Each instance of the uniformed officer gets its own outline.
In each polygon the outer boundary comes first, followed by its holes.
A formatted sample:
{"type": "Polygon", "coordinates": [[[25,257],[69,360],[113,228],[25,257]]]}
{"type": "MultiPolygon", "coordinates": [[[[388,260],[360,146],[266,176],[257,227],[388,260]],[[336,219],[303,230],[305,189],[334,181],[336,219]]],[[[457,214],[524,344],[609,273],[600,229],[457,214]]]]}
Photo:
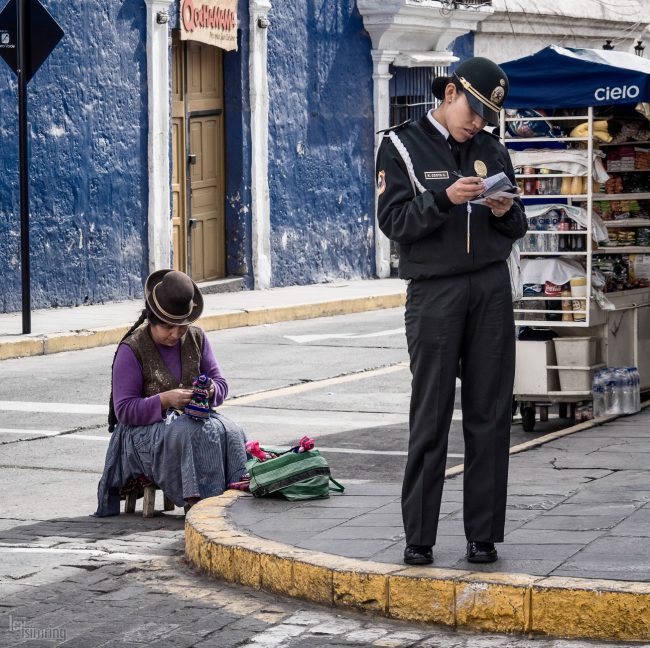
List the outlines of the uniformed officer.
{"type": "Polygon", "coordinates": [[[434,79],[432,91],[442,104],[419,120],[385,132],[377,157],[378,223],[385,235],[399,244],[399,276],[408,280],[405,323],[412,378],[409,450],[402,491],[402,511],[407,543],[403,560],[410,565],[432,563],[446,463],[448,434],[454,408],[456,378],[460,360],[464,447],[464,524],[467,543],[467,559],[471,562],[493,562],[498,558],[494,543],[503,541],[514,369],[515,337],[510,278],[507,263],[513,242],[526,234],[527,223],[521,201],[515,197],[492,199],[483,205],[467,203],[484,192],[483,178],[504,171],[514,184],[514,170],[504,145],[483,127],[498,124],[498,114],[508,91],[508,78],[500,67],[488,59],[476,57],[461,63],[451,76],[434,79]]]}

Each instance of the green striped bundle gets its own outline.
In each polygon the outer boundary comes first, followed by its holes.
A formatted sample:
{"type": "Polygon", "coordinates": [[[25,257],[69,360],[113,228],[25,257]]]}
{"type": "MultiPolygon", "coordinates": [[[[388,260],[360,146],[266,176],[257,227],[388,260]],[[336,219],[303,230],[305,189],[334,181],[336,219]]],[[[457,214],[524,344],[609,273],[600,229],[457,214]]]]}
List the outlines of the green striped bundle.
{"type": "Polygon", "coordinates": [[[286,449],[270,448],[263,448],[264,451],[280,455],[262,462],[255,458],[249,460],[246,465],[248,471],[251,477],[250,492],[257,497],[280,496],[292,501],[299,500],[320,499],[329,497],[330,490],[343,493],[344,488],[331,477],[330,469],[326,460],[317,449],[300,453],[296,453],[286,449]],[[330,487],[330,480],[335,486],[330,487]]]}

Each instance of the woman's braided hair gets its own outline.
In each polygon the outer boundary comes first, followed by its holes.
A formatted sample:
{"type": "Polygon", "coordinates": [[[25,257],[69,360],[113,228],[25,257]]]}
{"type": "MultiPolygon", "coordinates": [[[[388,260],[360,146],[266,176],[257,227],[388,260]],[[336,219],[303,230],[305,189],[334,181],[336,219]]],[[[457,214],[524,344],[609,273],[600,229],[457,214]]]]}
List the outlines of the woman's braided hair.
{"type": "Polygon", "coordinates": [[[112,433],[118,421],[116,416],[113,398],[113,371],[116,357],[120,345],[140,327],[144,322],[148,320],[150,324],[162,324],[161,320],[155,316],[148,305],[146,305],[138,319],[122,338],[119,343],[112,362],[111,371],[111,391],[109,401],[108,430],[112,433]]]}

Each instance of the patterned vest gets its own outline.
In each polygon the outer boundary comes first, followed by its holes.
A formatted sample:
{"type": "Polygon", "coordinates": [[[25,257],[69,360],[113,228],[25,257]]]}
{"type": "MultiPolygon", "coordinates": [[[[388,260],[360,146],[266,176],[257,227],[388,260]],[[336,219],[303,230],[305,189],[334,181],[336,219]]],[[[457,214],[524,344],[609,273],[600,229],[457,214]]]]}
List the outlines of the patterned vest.
{"type": "Polygon", "coordinates": [[[200,364],[203,348],[203,331],[200,327],[190,326],[181,341],[181,379],[180,384],[171,373],[163,361],[149,332],[149,327],[145,326],[138,329],[122,343],[131,348],[141,365],[143,372],[143,397],[149,397],[162,392],[178,388],[191,388],[193,380],[200,374],[200,364]]]}

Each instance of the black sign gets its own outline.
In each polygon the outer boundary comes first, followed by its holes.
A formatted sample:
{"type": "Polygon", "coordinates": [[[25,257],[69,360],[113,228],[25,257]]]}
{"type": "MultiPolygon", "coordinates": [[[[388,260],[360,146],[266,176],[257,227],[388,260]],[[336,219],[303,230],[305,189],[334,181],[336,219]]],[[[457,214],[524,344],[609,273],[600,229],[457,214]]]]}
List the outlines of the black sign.
{"type": "Polygon", "coordinates": [[[31,301],[29,191],[28,102],[28,83],[63,36],[63,31],[38,0],[10,0],[0,14],[0,55],[18,76],[18,123],[20,211],[21,235],[21,263],[23,334],[31,334],[31,301]]]}
{"type": "MultiPolygon", "coordinates": [[[[31,79],[59,42],[64,34],[62,29],[38,0],[27,0],[26,7],[27,56],[26,67],[26,73],[27,82],[31,79]]],[[[17,0],[10,0],[0,15],[0,55],[17,75],[18,73],[18,63],[17,12],[17,0]]]]}

